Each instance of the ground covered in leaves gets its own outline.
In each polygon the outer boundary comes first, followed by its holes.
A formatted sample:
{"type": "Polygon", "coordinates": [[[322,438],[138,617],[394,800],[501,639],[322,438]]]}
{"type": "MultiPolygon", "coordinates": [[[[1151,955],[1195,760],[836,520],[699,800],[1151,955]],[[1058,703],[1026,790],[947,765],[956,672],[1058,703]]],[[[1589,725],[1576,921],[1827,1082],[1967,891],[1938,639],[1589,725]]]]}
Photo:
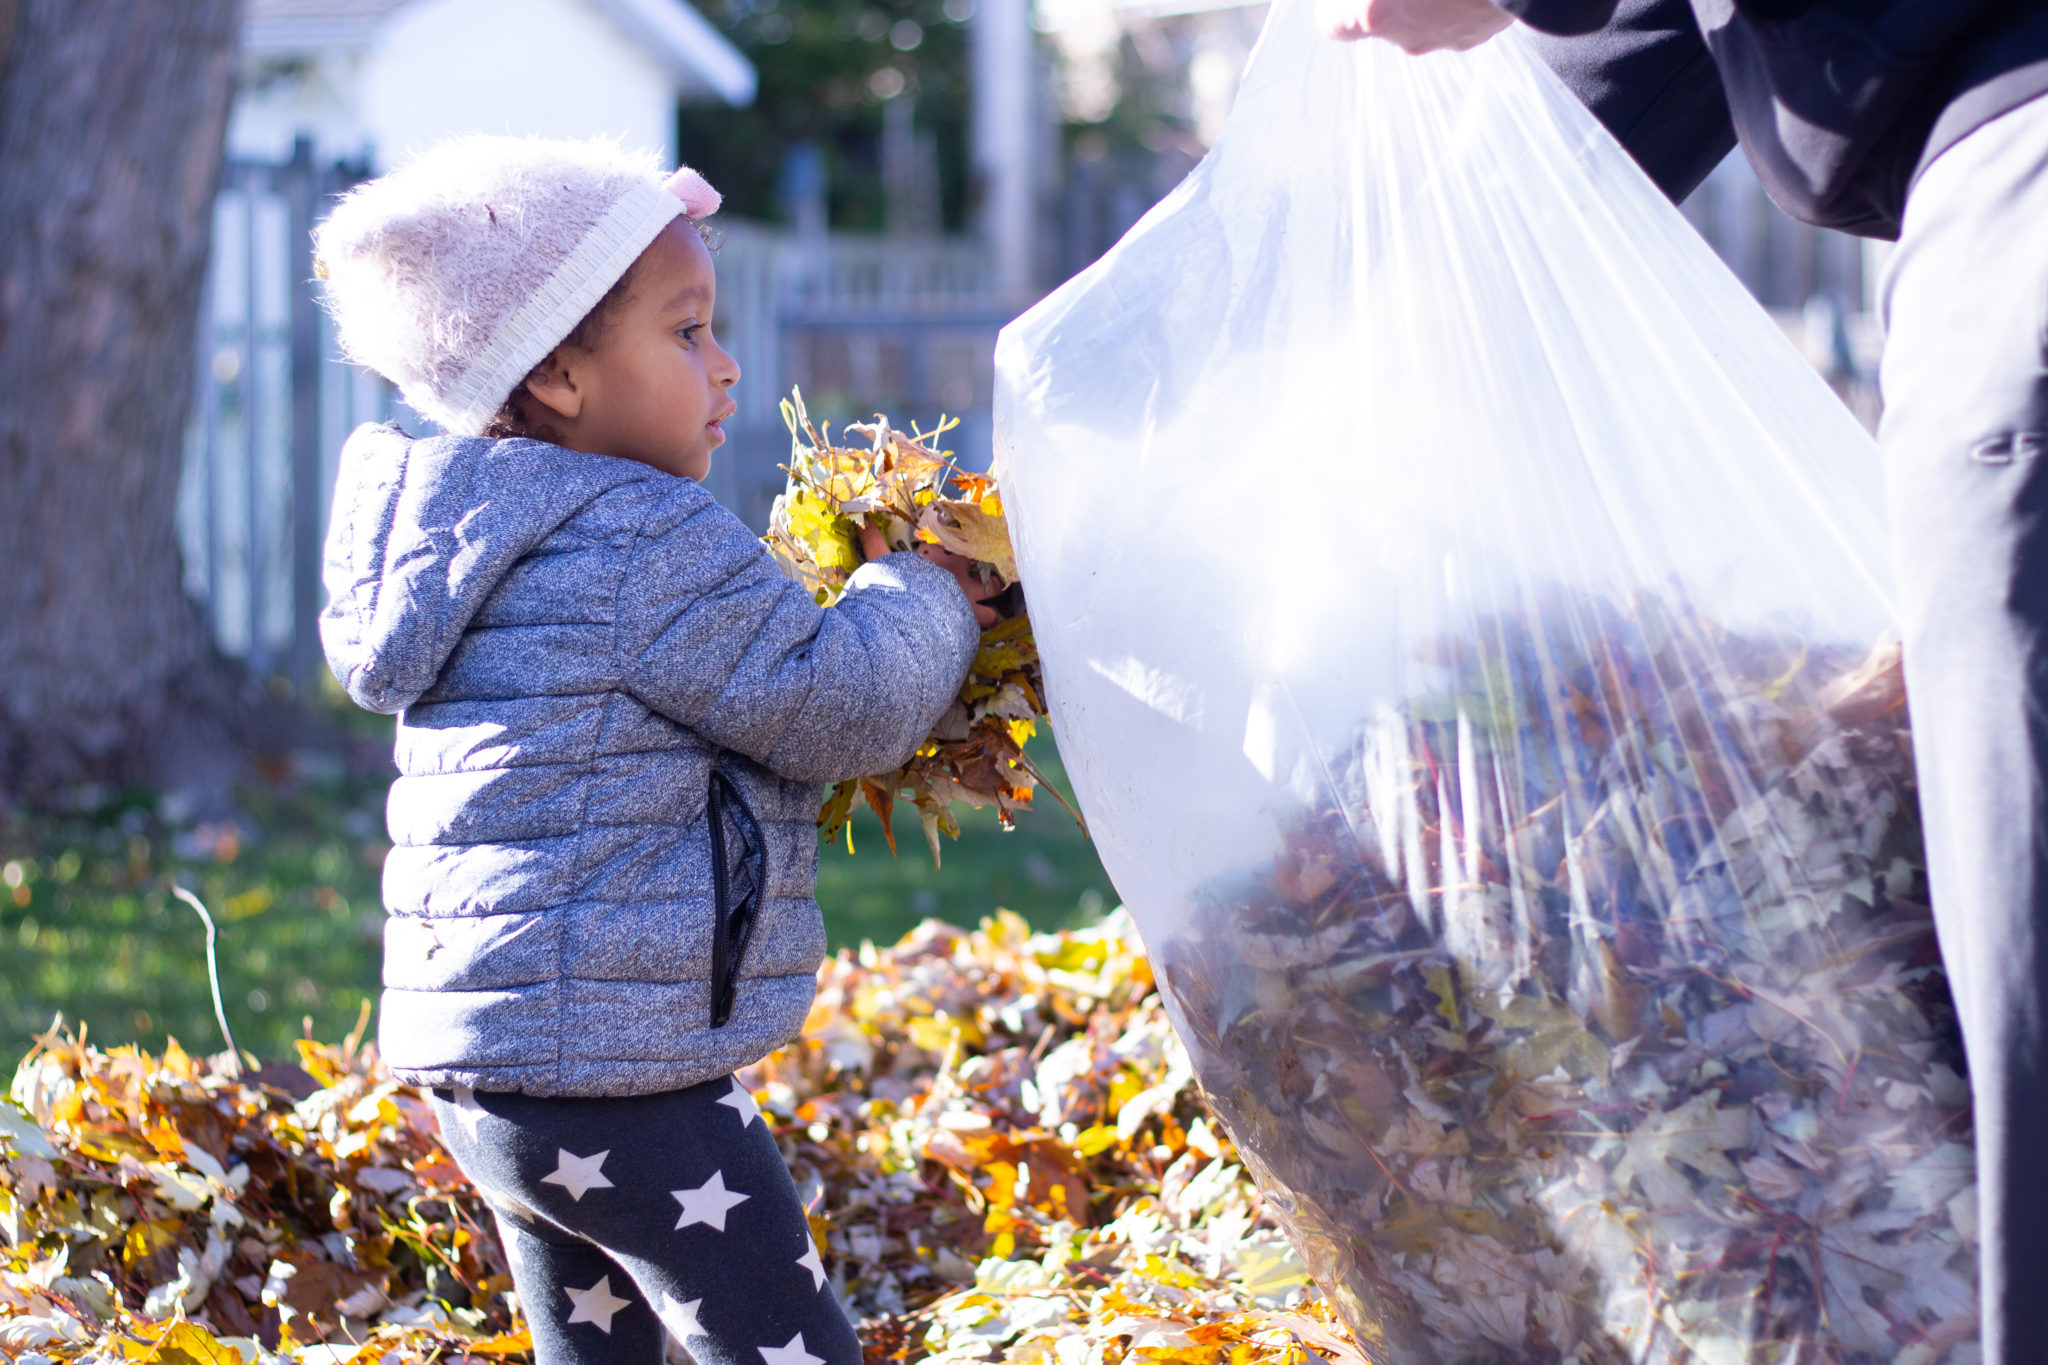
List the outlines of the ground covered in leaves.
{"type": "MultiPolygon", "coordinates": [[[[1120,914],[1096,929],[1034,935],[1016,916],[1000,914],[971,933],[932,921],[890,948],[843,954],[826,964],[807,1031],[799,1041],[741,1074],[775,1125],[833,1279],[875,1362],[1004,1360],[1023,1365],[1114,1365],[1127,1360],[1209,1365],[1301,1365],[1314,1355],[1362,1364],[1261,1205],[1227,1141],[1208,1119],[1128,922],[1120,914]]],[[[51,1033],[20,1064],[0,1117],[0,1353],[20,1362],[409,1362],[532,1358],[500,1247],[479,1199],[440,1146],[428,1106],[384,1074],[361,1029],[335,1046],[305,1040],[297,1060],[231,1076],[232,1059],[191,1056],[173,1043],[158,1056],[51,1033]]]]}

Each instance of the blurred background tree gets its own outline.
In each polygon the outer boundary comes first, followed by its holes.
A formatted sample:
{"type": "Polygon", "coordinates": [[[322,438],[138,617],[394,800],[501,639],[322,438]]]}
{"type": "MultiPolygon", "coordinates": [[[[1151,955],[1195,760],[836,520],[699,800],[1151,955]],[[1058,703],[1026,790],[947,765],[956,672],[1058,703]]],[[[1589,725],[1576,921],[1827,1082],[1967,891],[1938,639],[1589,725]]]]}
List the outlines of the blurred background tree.
{"type": "Polygon", "coordinates": [[[727,210],[741,216],[790,226],[857,230],[960,231],[971,219],[969,35],[975,0],[706,0],[703,10],[758,69],[758,96],[746,109],[687,107],[678,116],[681,158],[700,169],[725,192],[727,210]],[[801,221],[822,198],[825,222],[801,221]]]}
{"type": "Polygon", "coordinates": [[[226,750],[236,712],[207,632],[185,594],[173,513],[185,424],[193,393],[194,336],[238,48],[240,0],[193,0],[137,5],[124,0],[0,0],[0,462],[0,788],[33,798],[79,782],[133,782],[206,766],[226,750]]]}

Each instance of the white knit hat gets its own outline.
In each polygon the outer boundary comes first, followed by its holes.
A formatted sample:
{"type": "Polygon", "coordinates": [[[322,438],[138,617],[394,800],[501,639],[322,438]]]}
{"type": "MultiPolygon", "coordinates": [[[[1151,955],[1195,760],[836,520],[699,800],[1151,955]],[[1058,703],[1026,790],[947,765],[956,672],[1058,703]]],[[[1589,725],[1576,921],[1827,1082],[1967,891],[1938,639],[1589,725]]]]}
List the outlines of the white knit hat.
{"type": "Polygon", "coordinates": [[[653,154],[627,152],[613,142],[470,135],[444,142],[398,169],[348,193],[315,234],[316,263],[344,353],[396,383],[409,405],[453,434],[478,435],[525,376],[562,342],[674,217],[700,219],[717,210],[720,196],[687,166],[664,180],[653,154]]]}

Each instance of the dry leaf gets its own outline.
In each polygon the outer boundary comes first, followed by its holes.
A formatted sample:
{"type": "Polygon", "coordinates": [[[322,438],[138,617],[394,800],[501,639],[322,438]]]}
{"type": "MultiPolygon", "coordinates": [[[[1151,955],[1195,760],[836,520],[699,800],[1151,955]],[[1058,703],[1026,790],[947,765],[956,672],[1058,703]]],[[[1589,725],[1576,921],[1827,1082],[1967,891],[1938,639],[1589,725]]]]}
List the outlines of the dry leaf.
{"type": "Polygon", "coordinates": [[[857,536],[862,525],[880,530],[893,551],[930,541],[968,558],[987,582],[1012,589],[991,603],[1002,615],[988,628],[957,701],[904,768],[836,785],[817,817],[822,839],[833,840],[846,831],[855,806],[865,802],[881,821],[892,853],[898,849],[891,819],[898,797],[911,801],[936,864],[940,858],[940,836],[958,837],[956,806],[993,806],[1005,829],[1029,805],[1043,780],[1024,750],[1045,714],[1043,681],[994,478],[959,470],[935,443],[953,424],[944,421],[931,433],[900,431],[882,417],[847,429],[869,441],[867,451],[831,444],[829,424],[822,432],[809,420],[799,391],[781,406],[793,443],[787,490],[776,500],[765,542],[785,573],[829,606],[861,563],[857,536]]]}
{"type": "MultiPolygon", "coordinates": [[[[1200,1365],[1311,1365],[1302,1345],[1344,1361],[1352,1349],[1228,1146],[1210,1130],[1128,918],[1076,933],[1034,934],[1015,915],[999,914],[974,932],[930,922],[897,944],[828,961],[804,1037],[744,1072],[803,1194],[827,1267],[855,1313],[870,1361],[977,1360],[993,1353],[1021,1365],[1062,1365],[1071,1340],[1200,1365]]],[[[532,1341],[502,1295],[510,1282],[489,1214],[439,1146],[421,1097],[384,1076],[373,1045],[303,1046],[299,1061],[322,1084],[302,1101],[184,1054],[97,1049],[55,1033],[22,1063],[13,1087],[28,1109],[0,1108],[0,1224],[12,1230],[0,1257],[0,1352],[35,1351],[61,1362],[157,1359],[239,1365],[241,1340],[262,1339],[280,1362],[530,1361],[532,1341]],[[148,1311],[147,1289],[186,1253],[200,1263],[214,1246],[222,1252],[213,1291],[183,1318],[148,1311]],[[148,1136],[164,1170],[199,1193],[190,1209],[169,1206],[142,1160],[113,1153],[148,1136]],[[360,1317],[327,1339],[362,1344],[339,1355],[316,1342],[353,1292],[360,1317]],[[284,1323],[265,1297],[296,1309],[284,1323]]]]}

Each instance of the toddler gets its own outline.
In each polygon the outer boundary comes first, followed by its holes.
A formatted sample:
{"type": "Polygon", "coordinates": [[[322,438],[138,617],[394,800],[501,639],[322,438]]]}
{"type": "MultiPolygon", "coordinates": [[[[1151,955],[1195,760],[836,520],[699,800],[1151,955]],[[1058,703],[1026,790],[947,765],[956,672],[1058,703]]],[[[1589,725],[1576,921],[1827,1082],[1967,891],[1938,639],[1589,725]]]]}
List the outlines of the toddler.
{"type": "Polygon", "coordinates": [[[820,783],[896,767],[928,733],[959,688],[979,640],[965,561],[885,553],[864,566],[830,612],[782,577],[752,533],[702,488],[739,373],[712,334],[715,272],[698,227],[719,196],[687,167],[671,176],[609,144],[475,136],[447,144],[349,194],[317,233],[317,262],[342,344],[447,433],[418,440],[389,425],[359,429],[343,449],[327,551],[323,638],[331,667],[358,704],[397,716],[381,1047],[395,1077],[431,1090],[447,1145],[496,1213],[540,1362],[658,1362],[670,1336],[706,1365],[855,1365],[861,1357],[768,1126],[732,1073],[799,1034],[826,941],[814,896],[820,783]]]}

